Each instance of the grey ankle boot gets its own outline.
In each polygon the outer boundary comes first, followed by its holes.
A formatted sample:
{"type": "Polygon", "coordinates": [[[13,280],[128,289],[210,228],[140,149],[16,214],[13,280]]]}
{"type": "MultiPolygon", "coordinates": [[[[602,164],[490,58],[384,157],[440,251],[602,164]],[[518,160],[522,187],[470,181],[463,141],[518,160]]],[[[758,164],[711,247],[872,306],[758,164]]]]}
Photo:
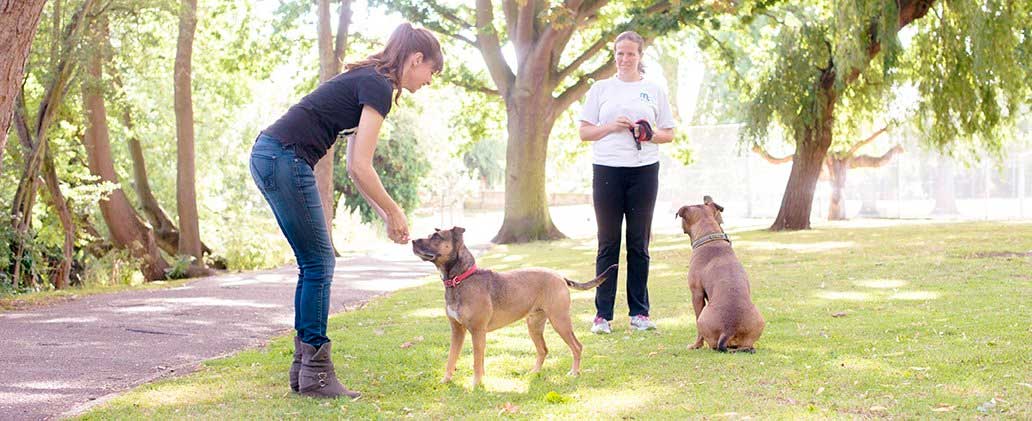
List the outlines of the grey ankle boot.
{"type": "Polygon", "coordinates": [[[294,341],[294,346],[295,348],[292,363],[289,372],[290,389],[295,393],[299,391],[299,374],[302,362],[302,355],[301,342],[298,336],[295,336],[294,341]]]}
{"type": "Polygon", "coordinates": [[[334,398],[342,396],[346,396],[353,399],[359,397],[360,393],[346,389],[335,376],[335,372],[331,357],[331,342],[324,343],[317,349],[309,344],[301,342],[300,346],[302,351],[302,361],[299,373],[299,393],[304,396],[324,398],[334,398]]]}

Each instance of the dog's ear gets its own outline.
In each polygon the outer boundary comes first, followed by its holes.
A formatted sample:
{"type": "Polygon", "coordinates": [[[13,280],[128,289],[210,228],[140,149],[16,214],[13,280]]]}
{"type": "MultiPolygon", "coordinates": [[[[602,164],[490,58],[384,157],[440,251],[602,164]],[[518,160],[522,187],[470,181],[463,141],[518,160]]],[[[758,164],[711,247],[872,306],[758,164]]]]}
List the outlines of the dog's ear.
{"type": "Polygon", "coordinates": [[[442,230],[439,228],[435,228],[437,227],[434,228],[435,232],[439,232],[442,230]]]}
{"type": "Polygon", "coordinates": [[[711,196],[706,195],[703,200],[705,205],[712,205],[718,212],[722,212],[724,211],[724,207],[714,202],[711,196]]]}
{"type": "Polygon", "coordinates": [[[451,229],[453,244],[460,245],[464,244],[463,234],[465,231],[464,227],[455,226],[451,229]]]}
{"type": "Polygon", "coordinates": [[[679,217],[683,219],[687,217],[687,213],[689,208],[689,206],[685,205],[686,206],[682,206],[677,212],[675,217],[679,217]]]}

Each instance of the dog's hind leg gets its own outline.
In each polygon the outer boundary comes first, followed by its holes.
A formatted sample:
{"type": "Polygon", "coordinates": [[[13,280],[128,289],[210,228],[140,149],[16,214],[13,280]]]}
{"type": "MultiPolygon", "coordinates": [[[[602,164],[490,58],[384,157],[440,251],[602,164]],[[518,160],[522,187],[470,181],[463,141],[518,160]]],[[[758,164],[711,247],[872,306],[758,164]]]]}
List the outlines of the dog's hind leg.
{"type": "Polygon", "coordinates": [[[537,357],[535,365],[532,372],[536,373],[540,370],[548,353],[548,349],[544,339],[543,333],[545,324],[547,318],[543,311],[539,310],[530,313],[527,317],[527,322],[529,334],[535,345],[537,353],[537,357]]]}
{"type": "Polygon", "coordinates": [[[549,321],[555,330],[570,348],[573,355],[573,360],[572,367],[569,374],[574,376],[579,375],[581,356],[583,347],[576,337],[574,333],[571,320],[568,312],[561,312],[557,314],[553,313],[547,314],[549,321]]]}

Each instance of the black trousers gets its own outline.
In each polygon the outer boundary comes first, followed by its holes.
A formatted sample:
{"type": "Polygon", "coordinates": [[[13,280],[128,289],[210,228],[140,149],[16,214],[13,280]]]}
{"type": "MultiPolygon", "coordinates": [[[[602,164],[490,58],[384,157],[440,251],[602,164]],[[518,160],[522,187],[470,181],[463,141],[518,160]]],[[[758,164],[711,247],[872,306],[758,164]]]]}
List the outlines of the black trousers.
{"type": "MultiPolygon", "coordinates": [[[[611,265],[619,262],[622,225],[625,218],[627,222],[626,237],[627,263],[624,267],[627,272],[627,298],[630,316],[649,315],[649,300],[647,286],[650,257],[648,251],[652,221],[658,190],[659,163],[641,167],[610,167],[593,164],[593,199],[598,229],[598,251],[596,261],[596,273],[600,273],[611,265]]],[[[617,273],[613,272],[597,289],[595,301],[597,316],[609,320],[613,320],[614,304],[617,287],[617,273]]]]}

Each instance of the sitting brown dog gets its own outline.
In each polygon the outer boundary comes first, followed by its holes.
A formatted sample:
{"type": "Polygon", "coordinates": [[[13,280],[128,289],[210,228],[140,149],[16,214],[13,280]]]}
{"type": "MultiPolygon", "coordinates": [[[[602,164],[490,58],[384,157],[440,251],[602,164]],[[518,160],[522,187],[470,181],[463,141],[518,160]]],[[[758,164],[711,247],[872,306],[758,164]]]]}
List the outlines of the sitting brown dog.
{"type": "Polygon", "coordinates": [[[536,347],[537,357],[533,372],[539,371],[548,352],[543,336],[545,321],[549,322],[571,349],[574,358],[570,375],[579,375],[582,346],[574,334],[569,312],[571,303],[568,288],[585,290],[597,287],[617,265],[613,265],[592,281],[585,283],[576,283],[551,270],[539,268],[518,269],[501,273],[477,268],[473,257],[463,242],[464,227],[455,227],[449,230],[438,230],[427,238],[413,240],[413,253],[423,260],[433,262],[440,271],[445,285],[446,313],[451,326],[451,342],[444,382],[451,381],[467,330],[471,333],[474,353],[474,385],[480,384],[484,371],[484,355],[487,332],[500,328],[526,317],[530,335],[536,347]]]}
{"type": "Polygon", "coordinates": [[[690,236],[693,248],[688,275],[688,280],[692,295],[692,302],[696,316],[698,337],[690,349],[700,349],[704,341],[712,348],[723,352],[730,351],[754,352],[754,343],[760,336],[766,323],[750,298],[750,287],[746,272],[732,249],[730,241],[721,228],[723,207],[715,203],[709,196],[704,196],[704,205],[682,206],[676,214],[682,218],[683,231],[690,236]]]}

